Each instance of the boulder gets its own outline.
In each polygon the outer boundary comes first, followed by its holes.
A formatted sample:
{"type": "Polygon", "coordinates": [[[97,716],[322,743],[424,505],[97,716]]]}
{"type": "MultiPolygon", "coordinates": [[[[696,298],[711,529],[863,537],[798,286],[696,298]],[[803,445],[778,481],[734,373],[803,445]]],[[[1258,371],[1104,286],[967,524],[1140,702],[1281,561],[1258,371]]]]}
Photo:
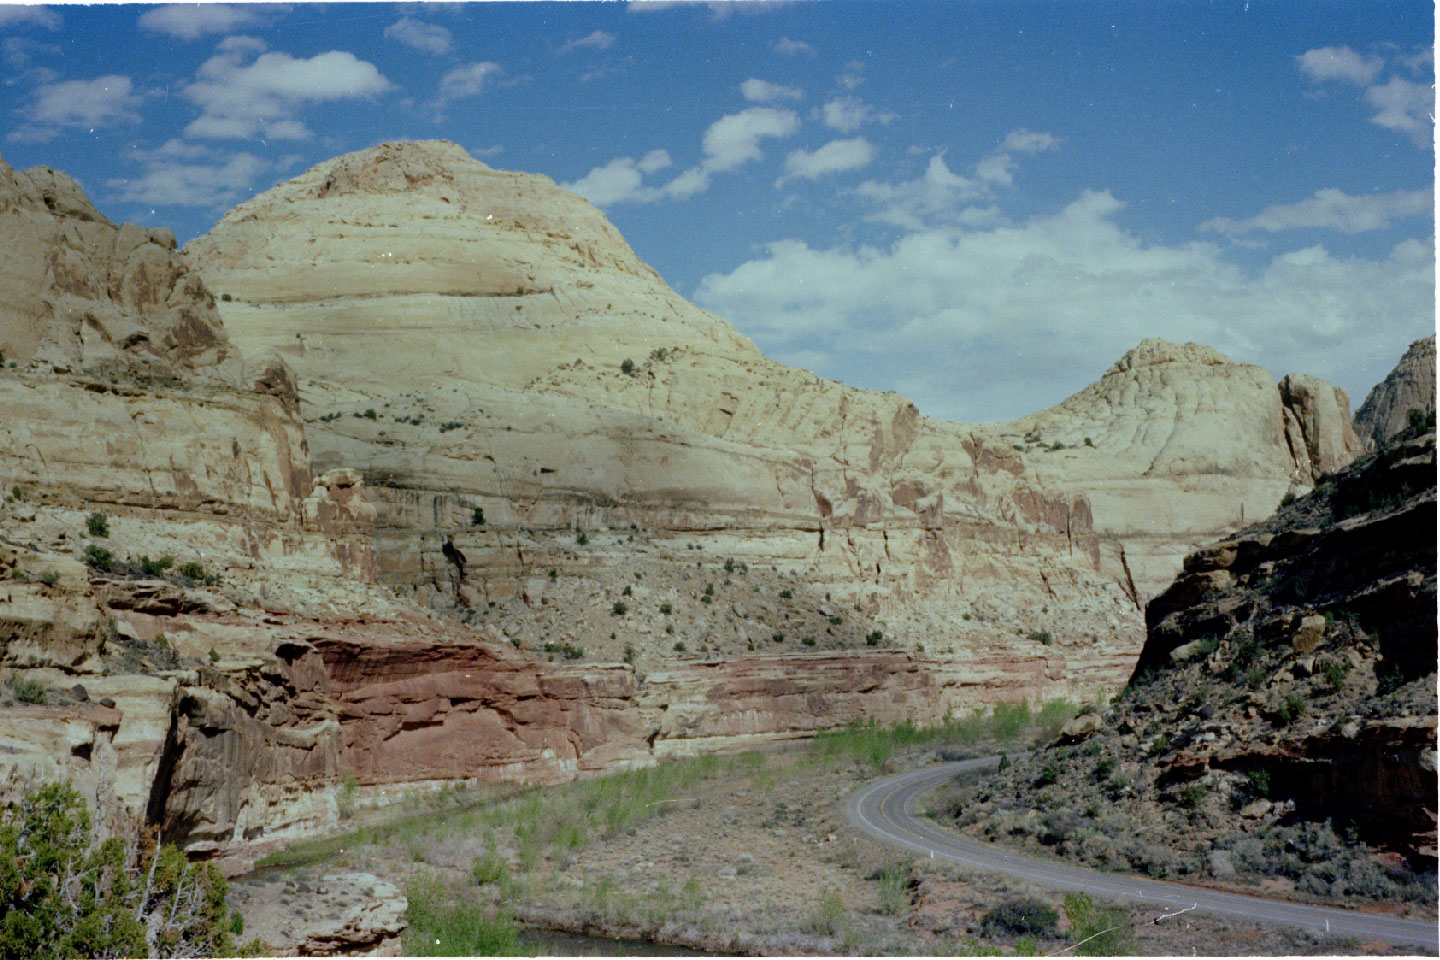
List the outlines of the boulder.
{"type": "Polygon", "coordinates": [[[1060,736],[1068,742],[1077,742],[1101,731],[1105,726],[1100,714],[1092,712],[1077,716],[1068,721],[1060,730],[1060,736]]]}
{"type": "Polygon", "coordinates": [[[1290,642],[1293,649],[1301,653],[1310,653],[1324,641],[1326,628],[1326,622],[1323,615],[1313,614],[1302,617],[1292,633],[1290,642]]]}

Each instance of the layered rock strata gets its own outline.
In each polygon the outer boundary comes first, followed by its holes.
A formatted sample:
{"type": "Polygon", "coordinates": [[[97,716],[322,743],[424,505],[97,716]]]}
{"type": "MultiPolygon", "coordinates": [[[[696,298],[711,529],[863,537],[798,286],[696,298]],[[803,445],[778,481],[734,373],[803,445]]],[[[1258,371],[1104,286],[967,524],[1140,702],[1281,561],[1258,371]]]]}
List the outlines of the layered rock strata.
{"type": "MultiPolygon", "coordinates": [[[[874,631],[918,654],[922,645],[1007,647],[1016,660],[1039,653],[1032,633],[1109,658],[1137,638],[1138,612],[1118,584],[1096,571],[1099,550],[1084,495],[1049,492],[1011,450],[972,428],[925,419],[905,398],[845,387],[769,361],[732,328],[671,292],[592,206],[542,177],[491,170],[451,143],[392,143],[329,161],[243,204],[186,249],[186,256],[228,300],[220,305],[231,334],[244,348],[280,350],[298,374],[316,464],[358,466],[379,511],[376,539],[381,579],[436,607],[495,624],[526,647],[565,643],[593,658],[620,659],[628,646],[652,660],[685,660],[736,629],[732,603],[692,608],[694,627],[681,635],[639,632],[630,621],[578,614],[548,633],[532,626],[550,611],[623,600],[621,587],[649,585],[664,567],[703,565],[714,587],[721,562],[741,563],[798,602],[875,619],[864,631],[811,635],[820,648],[848,649],[874,631]]],[[[797,634],[773,622],[758,624],[738,645],[745,654],[775,631],[797,634]]]]}
{"type": "Polygon", "coordinates": [[[998,438],[1021,454],[1028,467],[1050,487],[1087,498],[1097,532],[1105,541],[1105,569],[1130,587],[1141,606],[1170,583],[1186,553],[1222,534],[1269,515],[1286,493],[1307,491],[1317,478],[1347,465],[1362,449],[1350,423],[1349,400],[1345,392],[1316,377],[1290,374],[1277,386],[1263,368],[1234,362],[1208,346],[1147,339],[1114,364],[1100,380],[1054,407],[997,427],[998,438]]]}

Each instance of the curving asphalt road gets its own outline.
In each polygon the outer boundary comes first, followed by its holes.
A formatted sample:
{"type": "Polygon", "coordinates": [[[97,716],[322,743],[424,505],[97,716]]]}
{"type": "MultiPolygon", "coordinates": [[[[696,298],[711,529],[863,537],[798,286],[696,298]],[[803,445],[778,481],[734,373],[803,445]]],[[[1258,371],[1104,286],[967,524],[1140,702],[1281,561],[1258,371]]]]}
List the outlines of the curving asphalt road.
{"type": "Polygon", "coordinates": [[[1213,914],[1254,921],[1287,924],[1318,933],[1418,947],[1433,955],[1440,954],[1440,931],[1435,923],[1221,892],[1193,886],[1105,872],[1018,855],[945,829],[916,813],[919,796],[963,773],[978,771],[999,762],[996,756],[939,765],[881,779],[855,792],[846,800],[846,812],[854,826],[882,841],[920,854],[978,869],[1006,873],[1046,887],[1085,892],[1107,898],[1156,904],[1175,910],[1194,907],[1213,914]]]}

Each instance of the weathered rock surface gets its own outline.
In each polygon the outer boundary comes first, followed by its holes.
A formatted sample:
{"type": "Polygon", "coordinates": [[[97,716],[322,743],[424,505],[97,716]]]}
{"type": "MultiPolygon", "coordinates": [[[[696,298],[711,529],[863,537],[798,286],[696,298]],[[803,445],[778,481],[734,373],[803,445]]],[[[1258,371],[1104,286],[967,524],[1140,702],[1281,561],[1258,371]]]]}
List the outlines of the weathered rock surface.
{"type": "Polygon", "coordinates": [[[406,925],[407,896],[394,884],[368,873],[289,874],[232,884],[230,902],[246,917],[245,936],[258,938],[273,956],[329,957],[333,956],[370,957],[400,956],[402,952],[401,935],[406,925]]]}
{"type": "MultiPolygon", "coordinates": [[[[1096,571],[1099,549],[1083,494],[1052,495],[1008,448],[965,426],[927,420],[902,397],[856,390],[771,362],[721,320],[692,306],[666,287],[593,207],[542,177],[491,170],[451,143],[393,143],[331,160],[233,210],[211,232],[187,245],[186,256],[229,301],[221,304],[231,336],[246,349],[274,349],[296,369],[315,463],[359,467],[377,510],[379,578],[442,610],[499,624],[528,647],[564,641],[592,656],[619,659],[627,645],[654,661],[670,659],[675,638],[602,615],[621,587],[659,567],[740,561],[758,574],[795,576],[784,588],[798,601],[872,616],[888,642],[911,650],[955,637],[962,652],[972,633],[1021,659],[1036,652],[1029,634],[1048,629],[1107,658],[1134,642],[1137,611],[1116,583],[1096,571]],[[556,616],[559,637],[532,625],[556,616]]],[[[732,603],[694,610],[685,646],[727,642],[735,633],[732,603]]],[[[846,648],[871,630],[835,637],[846,648]]]]}
{"type": "Polygon", "coordinates": [[[1147,339],[1114,364],[1100,380],[1052,408],[995,427],[998,439],[1018,450],[1026,463],[1048,486],[1087,498],[1097,531],[1105,541],[1105,569],[1130,587],[1141,606],[1165,587],[1179,570],[1182,557],[1200,545],[1272,512],[1286,492],[1307,490],[1319,476],[1345,466],[1361,449],[1349,421],[1349,402],[1344,392],[1313,376],[1290,375],[1277,388],[1268,373],[1255,365],[1235,363],[1208,346],[1147,339]]]}
{"type": "Polygon", "coordinates": [[[978,831],[1058,848],[1066,857],[1151,871],[1263,880],[1322,896],[1435,903],[1437,789],[1435,435],[1401,436],[1318,483],[1314,492],[1284,505],[1273,517],[1187,557],[1183,574],[1147,607],[1148,638],[1130,687],[1103,715],[1103,725],[1079,752],[1058,742],[1018,762],[958,805],[957,816],[978,831]],[[1066,788],[1040,803],[1035,793],[1053,782],[1066,788]]]}
{"type": "Polygon", "coordinates": [[[112,224],[92,206],[72,177],[46,167],[17,172],[0,159],[0,235],[7,239],[0,251],[0,352],[19,363],[46,369],[104,374],[118,370],[161,378],[183,377],[188,381],[238,375],[238,354],[230,347],[206,287],[177,254],[172,231],[112,224]]]}
{"type": "Polygon", "coordinates": [[[1369,448],[1374,448],[1409,426],[1409,411],[1413,409],[1425,414],[1435,412],[1436,388],[1436,337],[1432,336],[1412,343],[1394,370],[1367,395],[1355,418],[1356,431],[1369,448]]]}

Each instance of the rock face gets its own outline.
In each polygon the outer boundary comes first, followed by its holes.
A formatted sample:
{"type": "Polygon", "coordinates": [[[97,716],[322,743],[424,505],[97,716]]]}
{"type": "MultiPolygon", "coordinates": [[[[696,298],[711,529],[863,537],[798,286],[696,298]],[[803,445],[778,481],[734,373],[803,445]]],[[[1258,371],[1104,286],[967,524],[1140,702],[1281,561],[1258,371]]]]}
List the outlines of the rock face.
{"type": "Polygon", "coordinates": [[[7,239],[0,253],[0,352],[22,364],[97,373],[142,371],[158,378],[184,377],[187,381],[237,375],[238,355],[231,349],[205,285],[175,253],[176,243],[172,231],[113,225],[93,207],[73,179],[48,167],[16,172],[0,158],[0,235],[7,239]]]}
{"type": "MultiPolygon", "coordinates": [[[[246,349],[276,349],[297,372],[314,461],[360,468],[376,509],[380,580],[467,621],[492,623],[529,648],[564,643],[592,658],[620,660],[628,646],[652,665],[693,658],[703,645],[748,654],[779,630],[800,641],[799,628],[734,614],[735,604],[761,611],[754,597],[689,608],[679,636],[608,614],[612,601],[632,606],[671,569],[701,565],[710,586],[720,588],[722,560],[744,564],[766,601],[782,592],[809,610],[830,607],[811,639],[822,649],[848,650],[874,632],[918,655],[926,644],[1007,648],[1017,662],[1038,652],[1030,635],[1048,629],[1060,642],[1110,658],[1134,641],[1138,611],[1115,582],[1097,572],[1099,549],[1083,494],[1052,495],[1008,448],[965,426],[927,420],[902,397],[853,389],[769,361],[727,324],[682,300],[639,260],[595,208],[542,177],[491,170],[451,143],[392,143],[327,162],[231,211],[211,232],[187,245],[186,256],[214,288],[232,296],[220,305],[230,334],[246,349]]],[[[1071,692],[1089,696],[1088,680],[1071,692]]]]}
{"type": "Polygon", "coordinates": [[[1379,384],[1370,391],[1355,418],[1356,430],[1368,447],[1374,448],[1409,426],[1409,411],[1413,409],[1425,414],[1435,412],[1436,384],[1436,337],[1432,336],[1412,343],[1394,370],[1379,384]]]}
{"type": "Polygon", "coordinates": [[[1436,857],[1436,672],[1435,433],[1431,431],[1392,442],[1319,482],[1313,493],[1286,503],[1273,517],[1187,557],[1183,574],[1147,607],[1148,637],[1129,689],[1101,714],[1082,751],[1060,741],[1016,762],[1014,767],[959,799],[956,816],[977,831],[1059,849],[1065,857],[1164,874],[1230,876],[1338,898],[1433,901],[1436,857]],[[1035,793],[1054,782],[1065,786],[1044,800],[1035,793]]]}
{"type": "Polygon", "coordinates": [[[998,440],[1017,449],[1028,466],[1049,485],[1088,499],[1097,532],[1106,540],[1105,569],[1132,588],[1137,603],[1142,605],[1169,583],[1185,554],[1201,544],[1272,512],[1286,491],[1308,489],[1317,477],[1345,466],[1361,449],[1349,421],[1349,401],[1344,392],[1316,377],[1288,375],[1277,388],[1266,371],[1254,365],[1234,363],[1211,347],[1148,338],[1113,365],[1100,380],[1054,407],[995,428],[998,440]]]}

